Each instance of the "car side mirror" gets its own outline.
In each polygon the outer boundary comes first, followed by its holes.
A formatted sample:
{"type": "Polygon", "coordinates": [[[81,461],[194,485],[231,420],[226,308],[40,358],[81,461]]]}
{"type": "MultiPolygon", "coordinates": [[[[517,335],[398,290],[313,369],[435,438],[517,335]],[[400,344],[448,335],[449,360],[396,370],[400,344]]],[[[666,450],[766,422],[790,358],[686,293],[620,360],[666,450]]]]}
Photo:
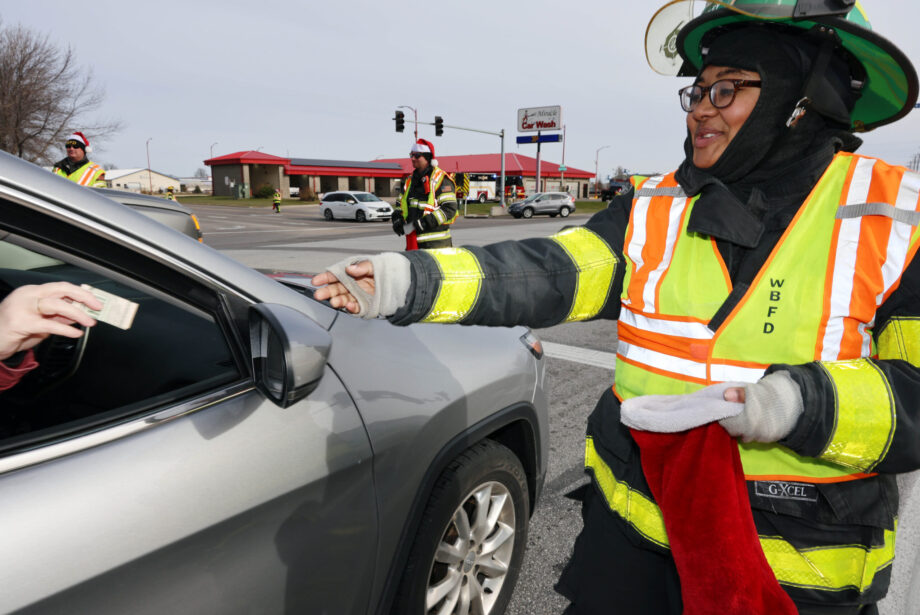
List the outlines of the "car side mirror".
{"type": "Polygon", "coordinates": [[[249,322],[252,369],[256,388],[278,406],[285,408],[308,396],[318,385],[324,373],[332,341],[328,332],[305,315],[287,306],[276,304],[256,304],[249,309],[249,322]]]}
{"type": "Polygon", "coordinates": [[[348,198],[347,203],[351,204],[355,204],[357,202],[353,199],[349,199],[348,198]]]}

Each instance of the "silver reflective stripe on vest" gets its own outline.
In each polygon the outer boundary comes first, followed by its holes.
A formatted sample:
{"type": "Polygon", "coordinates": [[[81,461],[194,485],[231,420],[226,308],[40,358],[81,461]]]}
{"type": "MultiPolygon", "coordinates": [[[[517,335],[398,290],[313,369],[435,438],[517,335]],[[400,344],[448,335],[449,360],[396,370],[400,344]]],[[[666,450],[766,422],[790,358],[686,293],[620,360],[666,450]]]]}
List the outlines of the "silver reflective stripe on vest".
{"type": "Polygon", "coordinates": [[[638,197],[655,197],[660,196],[679,197],[686,197],[687,195],[680,186],[674,186],[672,187],[648,188],[641,188],[636,195],[638,197]]]}
{"type": "Polygon", "coordinates": [[[916,211],[910,211],[892,206],[891,204],[879,202],[874,202],[870,203],[862,203],[840,206],[836,213],[836,219],[843,219],[856,218],[869,215],[877,215],[889,217],[895,221],[907,224],[913,226],[920,226],[920,212],[916,211]]]}

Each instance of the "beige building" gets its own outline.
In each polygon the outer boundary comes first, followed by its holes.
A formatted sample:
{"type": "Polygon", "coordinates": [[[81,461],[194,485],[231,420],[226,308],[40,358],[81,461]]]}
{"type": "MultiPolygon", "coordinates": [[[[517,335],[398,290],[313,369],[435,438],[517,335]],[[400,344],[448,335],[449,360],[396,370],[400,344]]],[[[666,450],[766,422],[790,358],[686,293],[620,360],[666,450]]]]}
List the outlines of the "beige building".
{"type": "Polygon", "coordinates": [[[155,193],[162,193],[171,185],[176,192],[180,190],[180,182],[179,178],[167,175],[146,168],[142,169],[113,169],[105,171],[106,187],[136,192],[155,193]]]}

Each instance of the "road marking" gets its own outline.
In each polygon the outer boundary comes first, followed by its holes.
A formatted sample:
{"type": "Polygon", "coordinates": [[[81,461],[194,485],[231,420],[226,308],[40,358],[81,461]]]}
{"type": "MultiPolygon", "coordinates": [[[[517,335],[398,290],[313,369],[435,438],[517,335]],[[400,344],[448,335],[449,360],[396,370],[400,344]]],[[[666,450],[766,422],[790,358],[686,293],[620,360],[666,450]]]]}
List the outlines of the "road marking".
{"type": "Polygon", "coordinates": [[[616,357],[615,353],[606,352],[593,350],[550,342],[541,341],[545,356],[613,370],[615,369],[616,357]]]}

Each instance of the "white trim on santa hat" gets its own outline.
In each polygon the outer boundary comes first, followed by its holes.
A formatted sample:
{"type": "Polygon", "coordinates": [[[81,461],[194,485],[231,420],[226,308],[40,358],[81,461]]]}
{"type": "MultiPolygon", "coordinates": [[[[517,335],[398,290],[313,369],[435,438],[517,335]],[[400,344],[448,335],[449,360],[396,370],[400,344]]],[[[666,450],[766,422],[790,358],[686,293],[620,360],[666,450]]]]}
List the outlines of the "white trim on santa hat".
{"type": "Polygon", "coordinates": [[[438,162],[434,157],[434,147],[432,143],[423,139],[418,139],[416,143],[413,144],[409,154],[420,153],[427,153],[431,155],[430,165],[437,166],[438,162]]]}
{"type": "Polygon", "coordinates": [[[92,151],[91,147],[88,140],[82,132],[76,131],[67,139],[70,140],[75,140],[81,142],[84,146],[84,150],[88,153],[92,151]]]}

